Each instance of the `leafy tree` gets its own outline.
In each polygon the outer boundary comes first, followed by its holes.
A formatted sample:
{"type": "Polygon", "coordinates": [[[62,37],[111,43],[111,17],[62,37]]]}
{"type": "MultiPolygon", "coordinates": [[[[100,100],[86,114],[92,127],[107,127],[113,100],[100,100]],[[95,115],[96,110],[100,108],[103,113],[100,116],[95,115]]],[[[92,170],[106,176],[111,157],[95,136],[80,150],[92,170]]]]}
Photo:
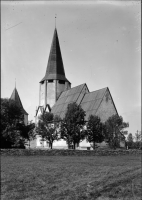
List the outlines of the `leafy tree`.
{"type": "Polygon", "coordinates": [[[19,131],[17,128],[10,126],[9,127],[5,127],[7,128],[2,132],[1,143],[1,148],[25,148],[24,145],[24,139],[21,135],[20,129],[19,131]]]}
{"type": "Polygon", "coordinates": [[[61,123],[61,138],[65,140],[67,142],[68,146],[69,149],[71,144],[72,145],[73,143],[73,149],[75,149],[76,144],[80,144],[78,143],[85,138],[85,133],[83,129],[84,129],[85,121],[84,116],[85,118],[85,111],[80,107],[82,106],[75,104],[77,103],[72,103],[68,105],[67,110],[67,111],[64,118],[61,123]]]}
{"type": "Polygon", "coordinates": [[[87,133],[86,138],[88,142],[93,143],[93,149],[95,149],[95,143],[98,142],[102,142],[104,138],[103,133],[103,124],[101,122],[100,118],[97,116],[90,115],[88,120],[87,127],[87,133]]]}
{"type": "Polygon", "coordinates": [[[19,130],[17,125],[21,123],[22,125],[24,122],[24,117],[21,109],[17,105],[15,101],[8,99],[1,99],[1,114],[0,112],[1,118],[1,148],[10,148],[18,146],[19,148],[20,146],[24,147],[23,138],[22,138],[20,130],[19,130]]]}
{"type": "Polygon", "coordinates": [[[127,137],[127,144],[129,148],[133,148],[134,144],[133,138],[134,138],[132,134],[133,133],[129,133],[127,137]]]}
{"type": "Polygon", "coordinates": [[[136,130],[138,131],[135,133],[135,138],[136,142],[141,141],[141,131],[136,130]]]}
{"type": "Polygon", "coordinates": [[[129,133],[127,139],[127,141],[132,143],[133,141],[133,137],[132,133],[129,133]]]}
{"type": "Polygon", "coordinates": [[[124,130],[126,131],[121,131],[123,135],[128,135],[128,131],[124,130]]]}
{"type": "Polygon", "coordinates": [[[114,116],[109,117],[107,121],[105,123],[105,139],[107,139],[110,146],[110,147],[115,148],[115,147],[119,147],[119,142],[120,134],[123,134],[125,128],[129,127],[129,123],[124,122],[122,117],[117,115],[112,115],[114,116]]]}
{"type": "Polygon", "coordinates": [[[34,123],[31,121],[29,121],[28,125],[25,126],[24,124],[18,124],[19,127],[18,127],[21,132],[22,137],[25,139],[25,145],[28,141],[28,143],[30,149],[30,144],[32,140],[36,139],[36,134],[37,136],[35,129],[35,123],[34,123]]]}
{"type": "Polygon", "coordinates": [[[49,112],[45,112],[40,116],[38,126],[36,128],[37,133],[40,135],[43,141],[47,141],[48,142],[51,149],[52,149],[53,143],[55,140],[59,140],[59,136],[60,120],[61,120],[59,116],[55,116],[51,113],[49,112]]]}

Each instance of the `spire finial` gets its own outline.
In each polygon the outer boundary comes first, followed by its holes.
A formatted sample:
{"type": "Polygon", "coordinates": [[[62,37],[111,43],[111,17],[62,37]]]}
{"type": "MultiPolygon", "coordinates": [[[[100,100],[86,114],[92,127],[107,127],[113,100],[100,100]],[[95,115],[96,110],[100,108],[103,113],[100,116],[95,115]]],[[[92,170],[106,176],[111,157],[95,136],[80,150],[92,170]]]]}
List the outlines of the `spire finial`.
{"type": "Polygon", "coordinates": [[[55,13],[55,29],[56,27],[56,19],[57,15],[55,13]]]}
{"type": "Polygon", "coordinates": [[[15,90],[16,88],[16,77],[15,79],[15,90]]]}

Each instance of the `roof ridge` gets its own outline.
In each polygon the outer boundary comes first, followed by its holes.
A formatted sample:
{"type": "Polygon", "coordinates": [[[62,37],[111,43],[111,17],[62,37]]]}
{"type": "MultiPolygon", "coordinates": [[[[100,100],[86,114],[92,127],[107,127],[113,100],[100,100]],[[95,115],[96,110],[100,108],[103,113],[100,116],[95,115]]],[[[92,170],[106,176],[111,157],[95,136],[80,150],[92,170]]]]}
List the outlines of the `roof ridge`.
{"type": "Polygon", "coordinates": [[[116,110],[116,112],[118,115],[119,116],[118,112],[114,103],[114,101],[110,92],[109,88],[107,87],[108,90],[112,100],[114,106],[116,110]]]}
{"type": "MultiPolygon", "coordinates": [[[[88,90],[89,91],[87,84],[85,83],[81,91],[79,96],[78,97],[76,101],[76,103],[82,93],[82,91],[83,91],[85,84],[88,90]]],[[[81,100],[80,101],[79,105],[81,105],[82,100],[84,97],[86,93],[83,93],[83,96],[81,100]]],[[[89,93],[90,92],[88,92],[88,93],[89,93]]]]}
{"type": "Polygon", "coordinates": [[[88,94],[101,90],[109,88],[107,87],[100,89],[87,93],[85,94],[88,94]]]}
{"type": "MultiPolygon", "coordinates": [[[[101,100],[99,105],[97,109],[96,108],[96,112],[97,112],[101,104],[106,93],[106,91],[105,91],[102,97],[102,100],[101,100]]],[[[108,89],[108,88],[109,87],[105,88],[108,89]]]]}
{"type": "Polygon", "coordinates": [[[87,83],[82,83],[84,84],[81,84],[77,86],[71,88],[62,92],[62,93],[75,88],[76,87],[78,87],[82,85],[85,85],[87,83]]]}
{"type": "MultiPolygon", "coordinates": [[[[86,83],[82,84],[78,86],[76,86],[67,90],[63,91],[60,95],[58,99],[58,100],[65,97],[66,96],[61,97],[61,95],[65,92],[75,88],[76,87],[78,87],[82,85],[83,85],[87,84],[86,83]]],[[[75,92],[77,93],[73,93],[76,94],[80,92],[75,92]]],[[[69,96],[73,95],[71,94],[69,95],[67,96],[69,96]]],[[[83,87],[81,90],[82,92],[83,87]]]]}

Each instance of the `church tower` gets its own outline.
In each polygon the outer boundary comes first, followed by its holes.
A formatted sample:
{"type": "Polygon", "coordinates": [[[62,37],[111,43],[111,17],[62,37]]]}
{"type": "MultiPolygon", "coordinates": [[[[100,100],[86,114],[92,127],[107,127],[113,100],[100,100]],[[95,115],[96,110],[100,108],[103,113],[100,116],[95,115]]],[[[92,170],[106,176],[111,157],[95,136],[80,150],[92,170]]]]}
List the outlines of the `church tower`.
{"type": "Polygon", "coordinates": [[[23,107],[22,103],[17,90],[16,87],[15,87],[11,95],[10,99],[15,101],[17,105],[18,107],[19,105],[19,107],[22,111],[24,118],[24,124],[27,125],[28,123],[28,114],[23,107]]]}
{"type": "Polygon", "coordinates": [[[59,97],[61,93],[62,92],[66,90],[71,88],[71,84],[67,79],[65,75],[65,72],[62,57],[59,42],[57,31],[57,29],[55,28],[52,42],[49,57],[47,67],[45,75],[41,81],[40,80],[39,97],[39,106],[43,108],[45,110],[47,107],[48,105],[48,110],[50,110],[53,106],[59,97]]]}

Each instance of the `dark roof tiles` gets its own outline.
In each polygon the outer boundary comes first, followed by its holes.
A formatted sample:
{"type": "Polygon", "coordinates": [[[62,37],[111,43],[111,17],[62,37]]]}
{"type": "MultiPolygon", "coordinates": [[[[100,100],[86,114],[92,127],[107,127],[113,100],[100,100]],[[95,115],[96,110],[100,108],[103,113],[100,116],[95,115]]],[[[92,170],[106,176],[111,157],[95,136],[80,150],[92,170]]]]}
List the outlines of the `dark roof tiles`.
{"type": "Polygon", "coordinates": [[[85,95],[81,103],[81,105],[82,109],[86,112],[86,116],[85,119],[87,120],[89,116],[89,115],[93,114],[91,115],[95,115],[97,110],[99,107],[101,103],[102,99],[103,98],[105,93],[106,93],[107,88],[105,88],[92,92],[85,94],[85,95]]]}
{"type": "Polygon", "coordinates": [[[23,114],[29,115],[28,114],[24,109],[20,98],[18,92],[16,88],[13,90],[11,97],[10,98],[10,99],[15,101],[18,106],[22,109],[23,114]]]}
{"type": "Polygon", "coordinates": [[[47,66],[46,73],[44,77],[40,82],[41,82],[45,80],[49,80],[53,79],[66,81],[69,82],[66,77],[65,75],[64,66],[63,64],[61,52],[59,42],[58,36],[56,28],[55,28],[52,42],[50,52],[47,66]]]}
{"type": "Polygon", "coordinates": [[[59,98],[53,107],[51,111],[53,114],[58,115],[61,117],[62,116],[64,116],[65,112],[67,109],[68,104],[75,102],[79,104],[80,104],[80,103],[82,99],[83,98],[79,98],[82,93],[82,97],[83,96],[85,95],[83,94],[89,92],[87,87],[86,84],[82,84],[82,85],[77,86],[63,92],[61,94],[59,98]],[[87,89],[86,90],[85,93],[83,89],[87,89]]]}
{"type": "Polygon", "coordinates": [[[87,88],[86,84],[83,84],[76,87],[75,87],[63,92],[62,93],[57,101],[53,107],[51,112],[57,115],[58,115],[62,118],[64,117],[67,109],[68,104],[73,103],[71,102],[76,102],[76,103],[81,105],[82,109],[86,112],[86,116],[85,119],[87,120],[90,114],[91,116],[91,114],[95,115],[100,105],[105,93],[106,93],[107,88],[104,88],[93,92],[89,92],[87,89],[86,92],[83,92],[86,86],[86,88],[87,88]]]}

